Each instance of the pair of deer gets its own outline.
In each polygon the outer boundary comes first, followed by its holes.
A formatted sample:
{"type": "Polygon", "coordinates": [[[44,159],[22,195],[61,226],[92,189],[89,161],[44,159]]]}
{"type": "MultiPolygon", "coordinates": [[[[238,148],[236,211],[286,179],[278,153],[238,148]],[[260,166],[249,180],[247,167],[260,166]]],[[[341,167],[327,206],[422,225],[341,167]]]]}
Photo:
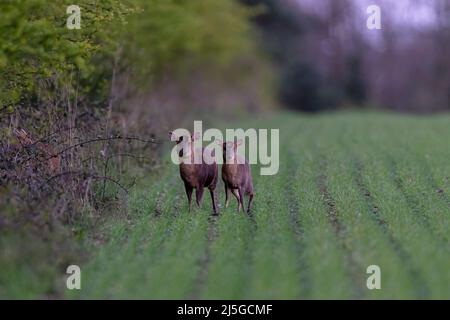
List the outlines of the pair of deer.
{"type": "MultiPolygon", "coordinates": [[[[179,151],[180,163],[180,176],[184,183],[190,212],[193,189],[196,189],[196,201],[198,206],[201,206],[204,188],[208,188],[210,192],[214,214],[218,214],[218,210],[215,198],[215,191],[218,179],[218,166],[215,161],[211,164],[207,164],[203,157],[204,148],[202,148],[202,164],[194,164],[194,153],[201,150],[194,151],[194,141],[200,139],[197,133],[190,137],[186,136],[177,136],[173,132],[169,132],[169,138],[177,144],[179,144],[184,141],[186,143],[184,148],[179,151]],[[188,159],[192,160],[185,164],[183,159],[188,159]]],[[[225,194],[226,198],[225,207],[228,207],[230,195],[231,192],[236,198],[238,203],[238,213],[241,209],[245,210],[244,201],[244,195],[248,195],[249,199],[247,213],[250,213],[251,205],[253,200],[254,194],[252,179],[249,163],[237,153],[237,147],[242,144],[242,140],[231,142],[224,142],[217,140],[223,151],[222,179],[225,186],[225,194]]]]}

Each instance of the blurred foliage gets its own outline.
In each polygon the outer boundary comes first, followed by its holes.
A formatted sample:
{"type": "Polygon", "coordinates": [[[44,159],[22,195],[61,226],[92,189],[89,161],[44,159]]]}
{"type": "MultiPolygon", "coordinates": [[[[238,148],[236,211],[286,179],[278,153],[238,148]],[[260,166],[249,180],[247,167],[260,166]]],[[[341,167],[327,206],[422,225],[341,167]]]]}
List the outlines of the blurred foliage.
{"type": "Polygon", "coordinates": [[[351,56],[353,57],[349,57],[347,62],[348,74],[345,85],[345,91],[351,102],[356,104],[360,104],[364,103],[367,99],[367,84],[362,72],[362,63],[360,58],[356,56],[351,56]]]}
{"type": "Polygon", "coordinates": [[[313,66],[303,63],[296,63],[288,66],[283,72],[283,76],[280,83],[279,90],[279,95],[282,102],[288,106],[297,109],[301,109],[302,111],[311,112],[319,110],[323,110],[336,107],[337,101],[341,101],[341,92],[337,87],[323,79],[313,66]]]}
{"type": "Polygon", "coordinates": [[[250,25],[247,19],[253,14],[249,9],[232,1],[226,1],[156,0],[139,1],[139,13],[131,19],[125,35],[124,43],[125,49],[125,57],[136,72],[144,76],[159,77],[169,73],[183,73],[198,65],[223,67],[228,65],[232,59],[251,50],[250,25]]]}
{"type": "MultiPolygon", "coordinates": [[[[66,26],[66,20],[68,16],[66,10],[71,1],[21,0],[7,0],[0,2],[0,9],[2,16],[0,23],[0,36],[2,40],[0,44],[0,100],[1,106],[11,112],[13,107],[26,96],[36,93],[42,80],[51,80],[52,85],[66,84],[74,71],[79,71],[79,79],[84,80],[93,79],[95,73],[99,72],[99,66],[89,64],[94,54],[111,54],[114,50],[118,30],[112,22],[124,22],[125,15],[132,12],[132,8],[117,0],[105,0],[95,4],[88,0],[83,0],[76,2],[81,8],[81,29],[69,30],[66,26]]],[[[88,91],[91,87],[87,86],[82,91],[88,91]]]]}
{"type": "Polygon", "coordinates": [[[93,2],[88,0],[81,0],[76,3],[81,8],[81,29],[69,30],[66,26],[66,21],[69,15],[65,11],[72,2],[64,0],[51,1],[41,0],[7,0],[0,2],[1,19],[0,24],[0,105],[3,112],[13,112],[13,108],[30,100],[43,90],[57,90],[58,86],[66,86],[76,87],[78,97],[88,95],[98,101],[99,97],[106,98],[115,58],[120,61],[119,68],[133,72],[148,79],[154,79],[168,73],[188,72],[189,68],[197,64],[208,64],[214,66],[223,67],[234,58],[251,49],[250,28],[247,18],[252,14],[249,9],[233,1],[221,0],[212,1],[160,0],[106,0],[93,2]]]}
{"type": "Polygon", "coordinates": [[[311,48],[315,46],[315,41],[322,39],[322,35],[314,35],[321,28],[325,28],[325,35],[327,25],[317,17],[297,9],[292,3],[273,0],[240,0],[252,8],[261,6],[265,8],[264,13],[255,17],[254,22],[263,31],[265,48],[271,55],[278,67],[280,81],[278,88],[278,95],[282,103],[291,109],[309,112],[321,111],[336,108],[347,103],[362,105],[366,99],[366,82],[362,73],[361,61],[357,55],[349,57],[343,72],[343,79],[333,76],[329,66],[322,63],[324,61],[317,58],[311,48]],[[311,43],[311,35],[316,36],[311,43]]]}

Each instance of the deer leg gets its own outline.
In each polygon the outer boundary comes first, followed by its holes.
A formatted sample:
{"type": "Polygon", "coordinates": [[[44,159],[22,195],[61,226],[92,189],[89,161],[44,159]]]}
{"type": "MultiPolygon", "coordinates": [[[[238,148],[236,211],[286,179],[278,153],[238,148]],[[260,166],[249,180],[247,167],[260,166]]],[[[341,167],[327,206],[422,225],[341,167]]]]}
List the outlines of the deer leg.
{"type": "Polygon", "coordinates": [[[196,190],[196,202],[199,208],[200,207],[201,209],[203,195],[204,191],[204,187],[202,186],[203,187],[198,187],[196,190]]]}
{"type": "Polygon", "coordinates": [[[187,184],[185,184],[185,189],[188,200],[189,212],[191,211],[191,204],[193,188],[187,184]]]}
{"type": "Polygon", "coordinates": [[[244,194],[242,188],[239,188],[238,191],[240,203],[243,211],[245,211],[244,200],[244,194]]]}
{"type": "Polygon", "coordinates": [[[215,189],[209,188],[211,189],[209,189],[212,201],[213,209],[215,215],[219,214],[218,213],[217,207],[216,204],[215,193],[215,189]]]}
{"type": "Polygon", "coordinates": [[[241,205],[240,198],[239,194],[238,189],[232,189],[232,192],[235,197],[236,197],[238,204],[238,212],[240,212],[241,205]]]}
{"type": "Polygon", "coordinates": [[[254,194],[252,193],[250,193],[249,197],[249,201],[248,206],[247,213],[250,213],[252,201],[253,201],[254,194]]]}
{"type": "Polygon", "coordinates": [[[226,183],[225,185],[225,208],[227,208],[229,204],[229,201],[230,191],[226,183]]]}

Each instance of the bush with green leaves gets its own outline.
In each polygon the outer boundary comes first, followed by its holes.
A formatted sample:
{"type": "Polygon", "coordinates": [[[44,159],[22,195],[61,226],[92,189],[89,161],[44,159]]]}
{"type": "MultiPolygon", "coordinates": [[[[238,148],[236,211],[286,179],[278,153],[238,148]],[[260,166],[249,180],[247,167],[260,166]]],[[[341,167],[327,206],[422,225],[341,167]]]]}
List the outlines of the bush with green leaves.
{"type": "Polygon", "coordinates": [[[140,2],[138,14],[133,16],[127,29],[125,42],[126,55],[139,73],[156,78],[168,73],[188,72],[190,68],[200,65],[226,66],[232,59],[249,52],[252,48],[251,33],[249,19],[256,11],[250,10],[234,1],[224,0],[207,1],[175,0],[145,0],[140,2]]]}
{"type": "Polygon", "coordinates": [[[143,76],[140,81],[154,80],[169,72],[174,75],[186,72],[194,65],[203,64],[222,66],[251,47],[248,17],[252,14],[243,6],[234,1],[225,0],[205,1],[171,0],[130,0],[126,1],[108,0],[97,2],[86,0],[75,1],[81,10],[81,29],[70,30],[65,26],[68,15],[65,10],[73,1],[59,0],[54,1],[38,0],[5,0],[0,3],[0,39],[0,109],[11,111],[13,107],[39,101],[48,93],[53,96],[60,94],[57,90],[69,86],[76,88],[77,96],[89,95],[101,101],[107,94],[115,57],[119,59],[121,69],[143,76]]]}
{"type": "Polygon", "coordinates": [[[109,54],[114,51],[115,44],[118,34],[117,22],[123,23],[125,15],[132,12],[132,7],[117,0],[106,0],[94,5],[92,1],[85,0],[77,1],[82,13],[82,28],[78,30],[69,30],[66,26],[66,20],[68,16],[65,9],[70,5],[69,1],[23,0],[7,0],[0,3],[0,11],[2,15],[0,21],[0,36],[2,40],[0,44],[0,102],[3,108],[10,109],[20,101],[29,100],[41,89],[52,88],[62,84],[67,84],[68,79],[76,72],[79,79],[84,80],[93,78],[99,67],[90,63],[93,56],[97,54],[109,54]]]}

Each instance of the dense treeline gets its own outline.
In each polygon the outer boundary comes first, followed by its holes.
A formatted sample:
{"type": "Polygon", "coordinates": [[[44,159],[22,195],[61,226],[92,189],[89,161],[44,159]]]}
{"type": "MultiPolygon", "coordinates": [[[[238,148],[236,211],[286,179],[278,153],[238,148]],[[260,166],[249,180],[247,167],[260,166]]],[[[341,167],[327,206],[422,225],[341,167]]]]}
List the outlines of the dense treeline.
{"type": "Polygon", "coordinates": [[[196,65],[229,66],[230,61],[240,55],[244,55],[251,45],[248,21],[249,11],[233,2],[221,1],[212,2],[180,1],[151,1],[131,0],[127,1],[107,0],[95,4],[90,1],[80,1],[76,3],[81,9],[81,28],[77,30],[69,30],[66,26],[68,1],[56,1],[34,0],[32,1],[4,1],[0,4],[2,13],[0,28],[2,39],[0,46],[0,66],[2,70],[0,78],[1,93],[0,100],[2,108],[7,108],[9,112],[19,105],[38,104],[45,95],[42,91],[49,88],[56,90],[69,84],[78,91],[78,97],[93,96],[91,102],[107,96],[114,64],[114,60],[118,60],[117,70],[138,73],[147,81],[151,78],[156,81],[164,75],[192,71],[192,67],[196,65]]]}
{"type": "Polygon", "coordinates": [[[265,13],[256,17],[255,22],[260,28],[264,36],[266,46],[277,65],[280,75],[279,96],[283,103],[295,110],[316,111],[350,106],[357,108],[372,106],[405,112],[429,112],[450,110],[450,65],[449,61],[450,25],[450,3],[446,0],[365,1],[335,0],[300,1],[292,0],[283,1],[269,0],[241,0],[251,7],[263,5],[268,8],[265,13]],[[367,9],[369,5],[378,5],[381,13],[380,20],[381,30],[370,30],[365,26],[368,18],[367,9]]]}
{"type": "Polygon", "coordinates": [[[69,30],[66,26],[66,9],[70,3],[66,1],[55,1],[49,2],[44,0],[24,1],[4,1],[0,4],[2,13],[0,32],[3,38],[0,45],[1,89],[1,103],[3,107],[7,106],[10,112],[20,105],[38,104],[37,99],[42,98],[44,94],[38,97],[39,93],[46,88],[57,90],[68,83],[81,89],[80,96],[88,91],[105,84],[96,81],[107,65],[92,65],[92,60],[95,55],[110,55],[114,50],[114,42],[119,28],[111,28],[114,24],[123,23],[124,16],[131,12],[131,8],[124,5],[119,1],[111,0],[103,1],[98,5],[93,5],[91,1],[82,1],[78,2],[83,9],[82,28],[78,30],[69,30]],[[73,78],[73,73],[77,73],[78,80],[85,85],[81,86],[73,78]]]}

